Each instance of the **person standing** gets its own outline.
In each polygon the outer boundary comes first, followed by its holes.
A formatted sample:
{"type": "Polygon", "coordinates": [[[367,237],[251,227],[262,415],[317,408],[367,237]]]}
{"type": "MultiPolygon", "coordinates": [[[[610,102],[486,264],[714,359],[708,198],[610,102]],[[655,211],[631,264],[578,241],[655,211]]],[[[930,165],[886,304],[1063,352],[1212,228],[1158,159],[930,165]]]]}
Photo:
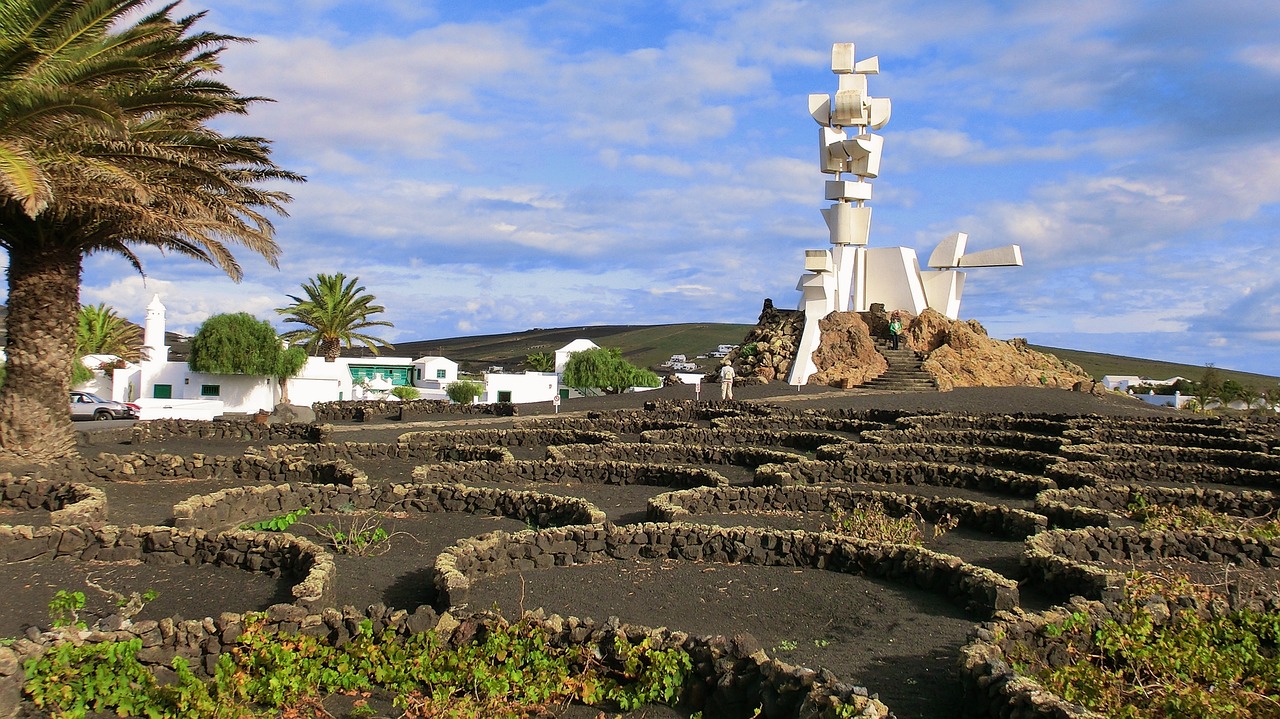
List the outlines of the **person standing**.
{"type": "Polygon", "coordinates": [[[735,378],[735,373],[732,364],[726,362],[722,366],[719,372],[719,376],[721,387],[721,400],[733,400],[733,382],[735,378]]]}
{"type": "Polygon", "coordinates": [[[891,321],[888,328],[890,336],[891,346],[892,350],[899,350],[900,336],[902,329],[902,324],[899,313],[895,312],[891,317],[891,321]]]}

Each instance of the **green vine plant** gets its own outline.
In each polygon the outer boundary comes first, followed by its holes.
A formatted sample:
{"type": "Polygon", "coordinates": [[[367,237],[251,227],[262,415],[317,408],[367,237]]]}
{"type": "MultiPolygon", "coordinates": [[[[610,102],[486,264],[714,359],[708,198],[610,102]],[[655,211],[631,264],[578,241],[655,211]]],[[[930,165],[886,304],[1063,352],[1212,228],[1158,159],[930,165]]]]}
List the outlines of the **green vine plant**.
{"type": "MultiPolygon", "coordinates": [[[[923,519],[920,515],[896,517],[889,514],[883,502],[875,500],[858,504],[847,510],[836,506],[832,511],[831,522],[823,524],[822,530],[849,537],[872,541],[922,546],[923,538],[920,528],[923,519]]],[[[933,524],[933,537],[937,539],[958,525],[959,519],[950,515],[945,515],[933,524]]]]}
{"type": "Polygon", "coordinates": [[[1142,523],[1142,529],[1154,531],[1216,529],[1239,534],[1262,540],[1280,538],[1280,522],[1270,516],[1248,518],[1229,515],[1199,506],[1180,507],[1150,503],[1145,497],[1137,496],[1127,505],[1126,510],[1131,518],[1142,523]]]}
{"type": "Polygon", "coordinates": [[[1096,622],[1080,611],[1042,629],[1043,636],[1065,640],[1065,660],[1051,666],[1023,644],[1011,647],[1010,656],[1018,673],[1032,675],[1063,699],[1116,719],[1162,719],[1168,717],[1200,717],[1211,719],[1280,716],[1280,612],[1262,613],[1247,609],[1225,612],[1198,612],[1188,605],[1187,598],[1209,599],[1209,589],[1182,577],[1165,577],[1134,573],[1126,584],[1125,595],[1110,618],[1096,622]],[[1170,608],[1174,613],[1161,622],[1151,610],[1155,604],[1170,608]]]}
{"type": "Polygon", "coordinates": [[[86,597],[84,593],[79,591],[69,592],[59,588],[48,605],[48,610],[51,626],[55,629],[69,628],[86,629],[87,625],[80,617],[80,613],[86,607],[86,597]]]}
{"type": "Polygon", "coordinates": [[[389,532],[381,525],[382,513],[357,513],[323,525],[309,525],[333,550],[342,554],[365,557],[380,556],[392,550],[392,540],[398,537],[414,538],[406,532],[389,532]]]}
{"type": "Polygon", "coordinates": [[[310,511],[306,506],[287,513],[251,524],[242,525],[241,529],[252,531],[277,532],[285,532],[310,511]]]}
{"type": "Polygon", "coordinates": [[[256,716],[325,716],[318,700],[333,693],[356,695],[379,689],[390,692],[406,717],[448,717],[456,719],[522,718],[548,715],[572,701],[611,710],[631,711],[651,703],[677,704],[691,679],[693,662],[682,648],[659,649],[648,636],[634,642],[619,634],[609,645],[554,647],[540,624],[527,620],[482,627],[472,642],[456,648],[431,631],[398,638],[391,629],[376,635],[367,619],[350,641],[337,648],[315,636],[279,634],[268,629],[261,615],[249,618],[237,645],[220,654],[212,680],[205,682],[195,677],[184,659],[176,656],[171,665],[177,679],[162,687],[138,659],[142,640],[77,645],[67,642],[26,663],[26,695],[36,707],[60,716],[83,717],[90,712],[113,712],[123,716],[229,719],[256,716]]]}

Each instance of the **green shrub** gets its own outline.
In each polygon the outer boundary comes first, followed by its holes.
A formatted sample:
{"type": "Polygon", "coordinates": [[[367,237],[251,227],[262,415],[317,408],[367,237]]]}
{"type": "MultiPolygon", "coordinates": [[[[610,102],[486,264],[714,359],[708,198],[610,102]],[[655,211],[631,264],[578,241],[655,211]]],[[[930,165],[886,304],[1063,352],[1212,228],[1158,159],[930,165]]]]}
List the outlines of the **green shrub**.
{"type": "Polygon", "coordinates": [[[397,386],[392,389],[391,394],[402,401],[408,401],[420,398],[421,394],[417,388],[410,386],[397,386]]]}
{"type": "Polygon", "coordinates": [[[458,380],[445,386],[444,390],[449,399],[460,404],[471,404],[477,398],[484,394],[485,388],[482,383],[468,380],[458,380]]]}

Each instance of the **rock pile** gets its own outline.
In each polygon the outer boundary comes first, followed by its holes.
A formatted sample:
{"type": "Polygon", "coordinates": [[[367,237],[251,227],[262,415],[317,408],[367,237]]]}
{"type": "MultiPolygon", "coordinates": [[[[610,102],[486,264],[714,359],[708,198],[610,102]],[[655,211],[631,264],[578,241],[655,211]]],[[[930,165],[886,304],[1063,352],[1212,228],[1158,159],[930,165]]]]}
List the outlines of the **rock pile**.
{"type": "MultiPolygon", "coordinates": [[[[923,358],[922,369],[934,377],[940,390],[977,386],[1040,386],[1098,392],[1098,386],[1079,366],[1030,349],[1024,339],[995,340],[975,321],[952,320],[929,308],[916,317],[906,317],[902,338],[905,345],[923,358]]],[[[876,338],[887,338],[890,316],[879,303],[867,312],[834,312],[821,320],[822,340],[813,357],[818,370],[808,383],[844,388],[861,385],[883,374],[889,368],[885,356],[876,348],[876,338]]],[[[749,332],[740,348],[727,357],[741,378],[755,378],[758,382],[787,381],[805,320],[802,312],[777,309],[766,299],[756,327],[749,332]]],[[[717,381],[713,371],[705,381],[717,381]]]]}

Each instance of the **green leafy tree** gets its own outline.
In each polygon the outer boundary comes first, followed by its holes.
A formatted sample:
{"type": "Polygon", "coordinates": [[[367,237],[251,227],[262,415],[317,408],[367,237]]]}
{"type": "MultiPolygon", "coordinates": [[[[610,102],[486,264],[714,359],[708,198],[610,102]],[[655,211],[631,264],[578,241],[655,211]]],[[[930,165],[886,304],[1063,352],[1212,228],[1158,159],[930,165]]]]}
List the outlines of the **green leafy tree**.
{"type": "Polygon", "coordinates": [[[149,11],[150,0],[0,0],[0,245],[8,252],[8,378],[0,392],[0,454],[42,464],[76,456],[75,437],[65,403],[74,358],[80,279],[85,255],[116,252],[141,271],[140,249],[156,249],[213,264],[237,281],[243,273],[230,248],[244,247],[274,264],[279,253],[268,213],[281,211],[289,196],[269,187],[268,181],[302,179],[275,166],[266,139],[225,135],[208,124],[227,114],[244,114],[258,98],[244,97],[216,79],[223,49],[240,38],[194,30],[201,14],[174,18],[175,2],[149,11]]]}
{"type": "Polygon", "coordinates": [[[281,389],[281,402],[286,405],[290,403],[288,388],[288,380],[298,375],[306,364],[307,358],[305,350],[299,347],[290,347],[280,352],[275,370],[272,374],[277,378],[281,389]]]}
{"type": "Polygon", "coordinates": [[[484,385],[478,382],[467,380],[459,380],[445,385],[444,390],[449,399],[460,404],[471,404],[477,398],[484,394],[485,389],[484,385]]]}
{"type": "Polygon", "coordinates": [[[1213,364],[1206,364],[1205,369],[1196,385],[1194,394],[1196,402],[1201,410],[1207,410],[1207,405],[1210,400],[1220,398],[1222,387],[1222,379],[1213,364]]]}
{"type": "Polygon", "coordinates": [[[598,391],[608,394],[618,394],[634,387],[660,387],[661,381],[655,373],[632,365],[623,358],[619,348],[594,348],[570,354],[566,364],[563,377],[565,384],[586,395],[598,391]]]}
{"type": "Polygon", "coordinates": [[[306,350],[324,358],[328,362],[336,361],[343,346],[351,347],[356,343],[366,345],[375,355],[383,348],[392,348],[391,344],[379,338],[363,333],[367,329],[380,326],[394,326],[388,321],[370,319],[386,309],[373,303],[376,299],[358,284],[358,278],[347,279],[343,273],[329,274],[320,273],[303,285],[305,298],[289,295],[294,304],[276,310],[286,318],[284,322],[302,324],[307,328],[288,331],[282,336],[291,343],[302,342],[306,350]]]}
{"type": "Polygon", "coordinates": [[[141,358],[142,332],[140,327],[119,315],[115,309],[102,304],[94,306],[83,306],[79,309],[76,339],[76,353],[78,358],[91,354],[101,354],[114,355],[129,362],[137,362],[141,358]]]}
{"type": "Polygon", "coordinates": [[[191,370],[202,373],[277,376],[282,367],[281,355],[284,354],[281,340],[268,322],[258,320],[248,313],[217,314],[204,321],[191,341],[188,365],[191,370]]]}
{"type": "Polygon", "coordinates": [[[555,370],[555,357],[553,353],[545,352],[527,354],[526,360],[526,364],[532,371],[539,372],[551,372],[555,370]]]}

